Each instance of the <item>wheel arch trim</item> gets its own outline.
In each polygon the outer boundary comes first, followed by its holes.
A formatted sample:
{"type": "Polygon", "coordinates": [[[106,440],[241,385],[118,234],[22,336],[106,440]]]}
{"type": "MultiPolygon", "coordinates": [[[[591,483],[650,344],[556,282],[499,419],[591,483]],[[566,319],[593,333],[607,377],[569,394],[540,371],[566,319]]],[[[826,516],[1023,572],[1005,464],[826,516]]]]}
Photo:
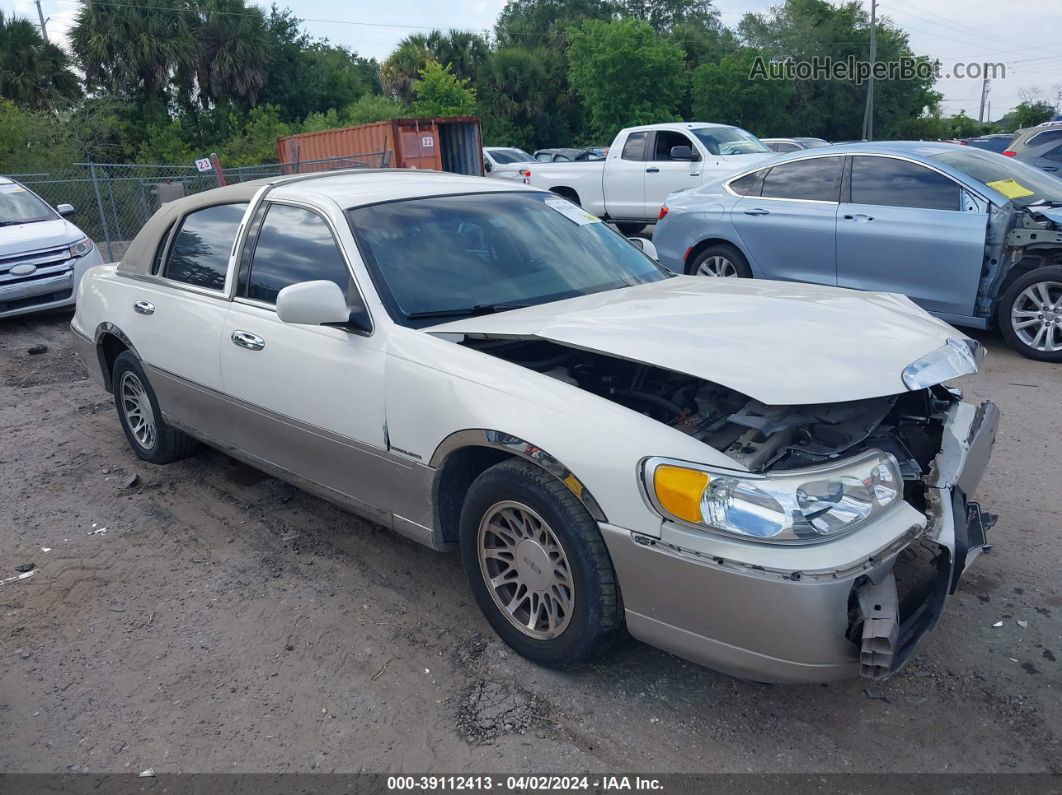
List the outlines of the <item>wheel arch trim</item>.
{"type": "Polygon", "coordinates": [[[540,447],[519,437],[492,429],[467,429],[452,433],[439,444],[431,457],[430,466],[439,473],[450,455],[460,449],[471,447],[484,447],[502,451],[531,462],[564,484],[580,501],[597,522],[608,522],[596,499],[575,473],[555,457],[540,447]]]}

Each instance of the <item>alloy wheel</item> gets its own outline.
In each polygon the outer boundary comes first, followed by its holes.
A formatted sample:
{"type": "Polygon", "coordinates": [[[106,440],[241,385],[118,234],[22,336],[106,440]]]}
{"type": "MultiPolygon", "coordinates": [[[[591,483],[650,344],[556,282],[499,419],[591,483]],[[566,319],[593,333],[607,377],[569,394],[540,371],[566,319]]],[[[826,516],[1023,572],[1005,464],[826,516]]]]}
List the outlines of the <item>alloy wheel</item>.
{"type": "Polygon", "coordinates": [[[719,255],[714,255],[707,258],[699,264],[696,271],[696,275],[702,276],[719,277],[738,277],[736,266],[726,257],[719,255]]]}
{"type": "Polygon", "coordinates": [[[137,375],[131,371],[123,374],[120,383],[120,396],[122,409],[130,431],[142,447],[148,450],[154,447],[157,437],[153,411],[150,400],[143,384],[137,375]]]}
{"type": "Polygon", "coordinates": [[[477,549],[481,573],[493,600],[502,614],[522,633],[538,640],[546,640],[560,636],[570,623],[575,599],[574,581],[566,553],[553,529],[541,516],[528,506],[514,501],[504,501],[491,506],[485,513],[480,523],[477,536],[477,549]]]}
{"type": "Polygon", "coordinates": [[[1035,350],[1043,352],[1054,352],[1062,350],[1062,283],[1051,281],[1043,281],[1031,285],[1020,293],[1011,306],[1011,322],[1014,332],[1024,344],[1035,350]]]}

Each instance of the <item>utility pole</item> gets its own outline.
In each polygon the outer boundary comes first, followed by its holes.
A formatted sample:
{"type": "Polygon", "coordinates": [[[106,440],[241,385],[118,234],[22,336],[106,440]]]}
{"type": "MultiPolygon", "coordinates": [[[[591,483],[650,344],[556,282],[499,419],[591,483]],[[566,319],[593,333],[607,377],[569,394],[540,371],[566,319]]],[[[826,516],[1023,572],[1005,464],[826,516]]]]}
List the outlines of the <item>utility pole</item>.
{"type": "Polygon", "coordinates": [[[989,95],[990,87],[990,80],[986,70],[986,73],[983,79],[983,83],[980,103],[979,118],[979,122],[983,123],[985,120],[985,110],[989,95]]]}
{"type": "Polygon", "coordinates": [[[40,27],[43,38],[47,42],[49,41],[46,26],[47,19],[45,19],[41,6],[41,0],[34,0],[37,9],[40,22],[40,27]]]}
{"type": "Polygon", "coordinates": [[[873,140],[874,89],[874,68],[876,60],[876,10],[877,0],[871,0],[870,57],[870,70],[863,126],[863,140],[873,140]]]}

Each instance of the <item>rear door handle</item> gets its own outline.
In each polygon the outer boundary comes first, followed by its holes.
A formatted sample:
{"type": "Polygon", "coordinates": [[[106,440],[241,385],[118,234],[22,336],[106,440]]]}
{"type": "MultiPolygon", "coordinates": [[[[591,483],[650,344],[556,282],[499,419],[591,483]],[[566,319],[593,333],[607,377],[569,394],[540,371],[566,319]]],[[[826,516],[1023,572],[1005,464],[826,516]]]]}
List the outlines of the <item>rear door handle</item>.
{"type": "Polygon", "coordinates": [[[234,330],[231,335],[231,339],[234,344],[245,349],[253,351],[259,351],[263,349],[265,345],[265,340],[249,332],[240,330],[234,330]]]}
{"type": "Polygon", "coordinates": [[[874,217],[860,213],[856,214],[846,214],[842,217],[846,220],[854,220],[858,222],[864,222],[873,221],[874,217]]]}
{"type": "Polygon", "coordinates": [[[769,211],[765,209],[761,208],[751,208],[743,211],[745,215],[758,216],[768,215],[769,211]]]}
{"type": "Polygon", "coordinates": [[[1043,165],[1042,170],[1050,172],[1054,172],[1057,171],[1057,168],[1053,166],[1044,166],[1043,165]]]}
{"type": "Polygon", "coordinates": [[[645,169],[646,173],[659,173],[660,169],[657,167],[650,167],[645,169]]]}
{"type": "Polygon", "coordinates": [[[141,300],[136,302],[133,307],[135,312],[144,315],[152,315],[155,310],[155,306],[150,302],[141,300]]]}

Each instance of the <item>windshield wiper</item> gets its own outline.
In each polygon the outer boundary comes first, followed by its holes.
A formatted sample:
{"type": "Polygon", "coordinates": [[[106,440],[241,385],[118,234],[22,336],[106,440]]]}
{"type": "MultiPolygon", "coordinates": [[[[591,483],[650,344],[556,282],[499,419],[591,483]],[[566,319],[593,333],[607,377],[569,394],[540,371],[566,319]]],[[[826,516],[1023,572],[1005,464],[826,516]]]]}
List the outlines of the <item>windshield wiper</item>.
{"type": "Polygon", "coordinates": [[[426,311],[410,313],[405,316],[410,319],[417,319],[476,316],[517,309],[525,308],[525,304],[505,303],[495,303],[493,304],[479,304],[469,307],[426,311]]]}

